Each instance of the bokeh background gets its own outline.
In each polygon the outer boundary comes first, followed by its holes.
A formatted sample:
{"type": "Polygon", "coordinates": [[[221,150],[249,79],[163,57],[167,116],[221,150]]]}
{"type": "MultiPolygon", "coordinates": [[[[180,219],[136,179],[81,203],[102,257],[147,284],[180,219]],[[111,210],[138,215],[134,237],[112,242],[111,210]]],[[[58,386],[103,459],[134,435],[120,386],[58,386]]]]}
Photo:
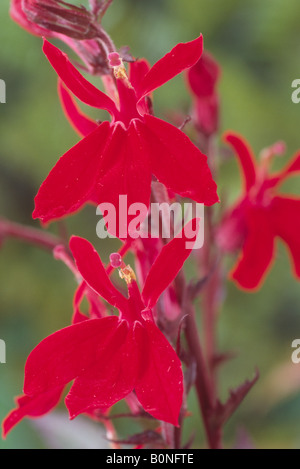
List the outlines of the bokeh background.
{"type": "MultiPolygon", "coordinates": [[[[190,40],[203,32],[206,49],[213,53],[222,67],[220,87],[222,110],[221,131],[231,129],[242,133],[252,144],[256,152],[278,140],[287,141],[287,154],[278,165],[283,165],[300,146],[300,106],[291,102],[291,82],[300,76],[300,1],[220,0],[116,0],[104,18],[104,24],[118,46],[129,45],[134,56],[144,56],[153,63],[177,43],[190,40]]],[[[261,379],[226,427],[225,440],[227,448],[240,444],[257,448],[300,448],[300,365],[291,364],[291,342],[300,336],[300,284],[293,278],[284,246],[279,244],[276,264],[260,293],[244,294],[228,281],[218,332],[221,349],[237,351],[237,357],[223,368],[220,376],[221,396],[226,399],[228,387],[235,386],[248,377],[252,377],[255,367],[260,369],[261,379]]],[[[62,115],[56,92],[56,76],[41,52],[41,39],[32,36],[13,23],[8,14],[9,0],[0,0],[0,76],[7,84],[7,104],[0,104],[0,215],[21,223],[39,227],[31,218],[34,196],[40,184],[59,156],[79,140],[62,115]]],[[[10,239],[0,247],[0,336],[7,344],[7,364],[0,364],[0,421],[13,406],[13,397],[21,393],[23,381],[23,368],[27,355],[38,342],[54,331],[69,324],[75,283],[67,268],[48,253],[10,239]]],[[[99,447],[101,438],[98,429],[84,418],[69,424],[63,405],[59,414],[39,425],[26,419],[4,441],[0,441],[0,448],[99,447]]],[[[173,110],[187,113],[192,102],[180,76],[155,93],[155,111],[158,116],[168,116],[173,110]]],[[[112,248],[95,236],[96,216],[93,208],[89,207],[67,221],[69,233],[89,237],[105,259],[112,248]]],[[[232,159],[224,164],[218,181],[221,193],[233,201],[241,188],[236,162],[232,159]]],[[[186,422],[185,435],[196,429],[195,448],[204,445],[202,425],[198,416],[195,398],[191,394],[190,407],[193,415],[186,422]]],[[[138,425],[125,420],[118,425],[121,438],[138,430],[138,425]]],[[[299,193],[299,179],[294,178],[285,187],[285,192],[299,193]]],[[[49,230],[56,233],[59,228],[54,223],[49,230]]]]}

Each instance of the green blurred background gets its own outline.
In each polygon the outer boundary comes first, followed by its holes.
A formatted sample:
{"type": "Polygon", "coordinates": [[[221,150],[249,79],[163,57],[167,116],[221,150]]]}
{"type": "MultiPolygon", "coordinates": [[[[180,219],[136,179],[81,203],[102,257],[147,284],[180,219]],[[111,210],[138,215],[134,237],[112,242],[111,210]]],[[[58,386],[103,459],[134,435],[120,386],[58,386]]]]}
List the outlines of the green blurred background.
{"type": "MultiPolygon", "coordinates": [[[[223,70],[220,88],[222,103],[222,131],[230,128],[243,134],[252,144],[257,154],[262,148],[280,140],[286,140],[288,151],[281,165],[299,148],[300,105],[291,102],[291,82],[300,76],[300,5],[299,1],[223,0],[116,0],[103,21],[117,46],[129,45],[134,56],[144,56],[153,63],[177,43],[190,40],[203,32],[206,49],[214,54],[223,70]]],[[[256,448],[300,448],[300,365],[291,365],[291,342],[300,336],[300,288],[292,275],[286,250],[279,244],[276,264],[261,291],[255,294],[245,294],[229,283],[226,287],[225,304],[219,324],[220,349],[237,351],[237,358],[226,365],[221,372],[221,395],[226,398],[228,387],[235,386],[252,374],[257,365],[262,377],[226,428],[225,441],[227,448],[236,445],[236,438],[249,440],[256,448]]],[[[7,104],[0,104],[0,215],[19,222],[38,227],[31,219],[34,196],[40,184],[59,157],[78,140],[62,114],[56,93],[56,77],[41,52],[41,39],[32,36],[13,23],[8,14],[9,0],[0,0],[0,76],[7,84],[7,104]]],[[[0,421],[13,406],[13,396],[22,393],[23,369],[27,355],[40,340],[56,330],[69,324],[75,283],[68,269],[45,251],[11,240],[3,244],[0,255],[0,336],[7,344],[7,364],[0,364],[0,421]]],[[[187,114],[191,101],[180,76],[155,93],[155,111],[158,116],[170,115],[171,110],[183,110],[187,114]]],[[[25,420],[4,441],[0,441],[0,448],[43,448],[56,446],[50,438],[45,438],[33,422],[25,420]]],[[[108,248],[106,243],[97,239],[95,233],[96,220],[94,208],[88,207],[66,222],[70,233],[88,237],[107,258],[108,248]]],[[[236,162],[229,160],[223,168],[219,182],[220,190],[233,200],[241,187],[236,162]]],[[[193,414],[185,423],[185,437],[196,427],[197,433],[194,447],[202,447],[204,443],[202,428],[193,394],[189,403],[193,414]]],[[[119,424],[120,437],[138,431],[138,426],[125,421],[119,424]]],[[[77,439],[67,429],[68,437],[63,447],[85,447],[86,441],[77,439]]],[[[284,190],[299,194],[299,180],[291,180],[284,190]]],[[[67,414],[62,405],[62,421],[67,422],[67,414]]],[[[79,421],[79,429],[87,423],[84,418],[79,421]]],[[[57,233],[58,228],[54,223],[50,230],[57,233]]],[[[118,244],[111,243],[111,250],[118,244]]]]}

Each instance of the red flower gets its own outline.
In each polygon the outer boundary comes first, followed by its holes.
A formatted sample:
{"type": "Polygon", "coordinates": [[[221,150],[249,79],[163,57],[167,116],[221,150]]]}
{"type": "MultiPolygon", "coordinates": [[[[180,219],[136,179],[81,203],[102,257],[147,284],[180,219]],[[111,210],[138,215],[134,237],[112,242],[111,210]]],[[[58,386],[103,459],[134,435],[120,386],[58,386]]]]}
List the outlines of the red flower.
{"type": "MultiPolygon", "coordinates": [[[[32,408],[37,402],[36,412],[51,410],[54,397],[58,399],[62,389],[71,381],[75,380],[65,401],[72,419],[79,414],[97,409],[104,411],[134,390],[142,407],[155,418],[177,425],[183,394],[183,376],[180,361],[172,347],[154,322],[150,308],[154,307],[160,295],[174,279],[191,251],[184,246],[187,240],[184,231],[165,246],[155,261],[146,279],[142,294],[140,294],[133,272],[128,265],[120,270],[128,285],[129,299],[122,295],[111,282],[98,255],[90,243],[82,238],[71,237],[70,247],[80,273],[87,285],[110,304],[119,310],[120,315],[86,320],[77,313],[80,321],[53,334],[42,341],[30,354],[25,367],[24,402],[32,405],[23,411],[22,406],[10,414],[4,423],[5,433],[24,416],[33,416],[32,408]]],[[[75,294],[74,306],[76,310],[84,292],[84,283],[75,294]]]]}
{"type": "Polygon", "coordinates": [[[194,114],[196,124],[200,131],[206,135],[210,135],[214,133],[218,130],[219,122],[219,98],[216,87],[220,77],[220,67],[211,55],[206,52],[204,52],[198,62],[188,70],[187,74],[189,87],[195,97],[194,114]]]}
{"type": "Polygon", "coordinates": [[[235,134],[229,133],[225,135],[225,139],[234,149],[239,159],[244,181],[244,190],[241,199],[225,217],[217,234],[217,238],[220,245],[225,251],[232,251],[242,247],[242,252],[237,264],[231,274],[232,279],[241,287],[248,290],[252,290],[260,287],[274,259],[276,237],[281,238],[288,248],[293,263],[295,276],[300,279],[300,244],[299,239],[300,221],[300,199],[278,194],[278,188],[288,177],[297,174],[300,170],[300,156],[298,152],[290,163],[281,171],[275,174],[269,174],[269,167],[273,157],[283,151],[283,146],[280,142],[263,153],[261,165],[257,165],[251,150],[242,138],[235,134]]]}
{"type": "Polygon", "coordinates": [[[118,96],[115,101],[86,81],[70,62],[65,54],[48,42],[44,42],[44,52],[66,87],[82,101],[91,106],[107,110],[114,117],[111,123],[105,121],[89,133],[94,127],[83,118],[79,123],[76,107],[72,106],[74,125],[81,129],[81,134],[89,134],[64,155],[60,159],[42,185],[35,199],[34,217],[46,222],[75,212],[88,202],[96,203],[107,202],[118,208],[120,194],[128,196],[128,205],[137,202],[149,205],[152,173],[169,188],[185,197],[189,197],[200,203],[211,205],[217,202],[216,185],[213,180],[207,163],[207,159],[191,142],[185,134],[173,126],[149,114],[149,110],[147,97],[157,88],[196,62],[202,54],[202,36],[193,41],[185,44],[179,44],[149,70],[145,61],[139,61],[131,64],[130,82],[123,66],[117,64],[115,54],[110,58],[114,67],[118,90],[118,96]]]}

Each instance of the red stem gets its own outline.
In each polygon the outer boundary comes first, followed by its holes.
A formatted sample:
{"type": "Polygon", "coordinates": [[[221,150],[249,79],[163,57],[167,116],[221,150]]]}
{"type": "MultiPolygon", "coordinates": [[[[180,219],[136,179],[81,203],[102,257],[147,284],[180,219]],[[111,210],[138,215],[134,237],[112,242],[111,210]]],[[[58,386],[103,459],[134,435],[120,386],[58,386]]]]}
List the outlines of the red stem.
{"type": "Polygon", "coordinates": [[[195,385],[199,404],[203,419],[204,426],[208,442],[210,449],[222,449],[221,433],[213,424],[211,419],[215,404],[213,383],[207,368],[198,332],[198,327],[195,316],[195,312],[191,302],[186,293],[187,289],[184,275],[181,271],[175,280],[175,286],[178,298],[181,299],[183,314],[187,315],[185,331],[185,334],[189,350],[196,363],[197,373],[195,385]]]}
{"type": "Polygon", "coordinates": [[[13,222],[4,219],[0,219],[0,240],[2,241],[8,238],[13,238],[21,240],[33,245],[36,245],[43,248],[47,250],[52,250],[58,245],[62,244],[62,240],[54,235],[50,234],[38,229],[29,227],[13,222]]]}

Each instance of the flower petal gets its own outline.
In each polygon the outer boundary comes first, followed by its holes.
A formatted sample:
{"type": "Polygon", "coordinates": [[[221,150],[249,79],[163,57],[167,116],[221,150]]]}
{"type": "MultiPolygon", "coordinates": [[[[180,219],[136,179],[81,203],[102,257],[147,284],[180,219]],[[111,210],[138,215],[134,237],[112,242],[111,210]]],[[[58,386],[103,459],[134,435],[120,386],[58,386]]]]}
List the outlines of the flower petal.
{"type": "Polygon", "coordinates": [[[272,202],[271,209],[271,214],[274,232],[278,236],[284,241],[289,249],[293,263],[295,276],[300,278],[300,244],[299,240],[300,224],[300,199],[295,199],[287,197],[275,197],[272,202]]]}
{"type": "Polygon", "coordinates": [[[288,175],[292,175],[292,173],[296,173],[300,171],[300,153],[298,152],[294,157],[291,162],[287,167],[286,166],[285,173],[288,175]]]}
{"type": "Polygon", "coordinates": [[[155,418],[178,426],[178,419],[182,403],[183,393],[183,377],[181,363],[176,353],[162,333],[153,322],[147,321],[145,326],[146,332],[143,345],[143,370],[135,389],[138,400],[146,411],[155,418]]]}
{"type": "Polygon", "coordinates": [[[58,92],[63,110],[68,120],[72,126],[79,135],[85,137],[97,128],[98,124],[87,116],[82,113],[76,102],[72,96],[68,91],[61,80],[58,80],[58,92]]]}
{"type": "Polygon", "coordinates": [[[67,88],[84,103],[94,107],[106,110],[113,116],[118,113],[115,103],[111,99],[85,79],[71,63],[66,54],[61,51],[56,47],[46,40],[44,40],[43,50],[50,63],[62,81],[63,81],[67,88]]]}
{"type": "Polygon", "coordinates": [[[130,63],[129,74],[129,79],[134,89],[138,89],[139,86],[144,78],[151,68],[149,64],[146,59],[141,59],[130,63]]]}
{"type": "Polygon", "coordinates": [[[95,185],[99,171],[104,159],[106,146],[111,137],[111,129],[108,122],[103,122],[97,129],[82,140],[61,157],[41,186],[35,200],[35,209],[33,213],[33,218],[39,218],[45,223],[52,220],[75,212],[85,203],[89,200],[89,196],[95,185]]]}
{"type": "MultiPolygon", "coordinates": [[[[115,229],[109,229],[110,233],[122,239],[126,237],[131,220],[135,218],[136,214],[128,214],[129,206],[134,212],[134,204],[142,204],[143,208],[149,208],[151,189],[151,172],[148,152],[145,152],[143,143],[141,139],[140,130],[137,124],[140,121],[132,121],[126,131],[121,125],[115,125],[111,143],[107,150],[106,161],[109,163],[102,170],[98,178],[98,182],[93,193],[92,200],[99,205],[102,202],[112,204],[118,214],[115,229]]],[[[143,217],[145,218],[148,213],[144,209],[143,217]]]]}
{"type": "Polygon", "coordinates": [[[33,396],[43,392],[53,390],[66,384],[94,365],[99,359],[105,351],[112,337],[115,333],[119,325],[119,321],[117,317],[109,317],[105,318],[85,321],[65,328],[56,332],[43,340],[31,353],[28,358],[25,367],[25,374],[24,393],[30,396],[33,396]]]}
{"type": "Polygon", "coordinates": [[[248,290],[254,290],[260,287],[271,266],[274,255],[274,235],[270,221],[269,214],[263,209],[256,208],[249,211],[247,218],[248,229],[247,238],[244,245],[242,253],[237,265],[232,272],[231,276],[241,288],[248,290]]]}
{"type": "MultiPolygon", "coordinates": [[[[98,363],[86,373],[76,379],[66,399],[66,404],[70,414],[71,420],[81,413],[94,409],[100,409],[104,411],[128,395],[134,388],[136,383],[140,360],[140,350],[137,349],[137,342],[136,335],[140,332],[136,330],[130,329],[129,333],[124,334],[125,328],[121,334],[115,334],[106,350],[105,359],[98,363]]],[[[141,329],[140,325],[137,329],[141,329]]]]}
{"type": "Polygon", "coordinates": [[[150,309],[154,307],[159,297],[174,279],[182,267],[185,261],[192,251],[192,247],[187,248],[185,243],[189,242],[193,244],[190,238],[186,237],[186,233],[190,233],[193,224],[196,225],[196,232],[198,235],[200,219],[194,219],[186,225],[180,234],[163,247],[155,261],[146,279],[142,295],[146,307],[150,309]]]}
{"type": "Polygon", "coordinates": [[[184,133],[172,125],[157,118],[149,115],[144,115],[145,125],[141,130],[144,136],[145,152],[147,148],[151,157],[151,164],[152,170],[158,180],[164,184],[170,189],[184,197],[188,197],[198,202],[207,205],[212,205],[219,201],[217,194],[217,186],[213,180],[212,175],[207,163],[207,158],[190,140],[184,133]]]}
{"type": "Polygon", "coordinates": [[[78,270],[87,284],[99,295],[112,305],[124,312],[127,311],[127,300],[115,287],[110,280],[105,270],[101,260],[98,254],[90,242],[80,237],[72,236],[70,243],[70,248],[74,257],[78,270]]]}
{"type": "Polygon", "coordinates": [[[246,193],[252,188],[256,181],[256,165],[255,158],[250,148],[243,138],[237,134],[229,132],[224,135],[224,140],[231,145],[235,152],[238,158],[240,164],[243,177],[244,181],[244,186],[246,193]]]}
{"type": "Polygon", "coordinates": [[[24,395],[20,396],[16,399],[17,407],[16,409],[12,410],[4,420],[2,425],[3,431],[3,438],[5,438],[15,425],[17,425],[23,418],[28,417],[39,417],[49,412],[59,403],[63,390],[63,388],[59,388],[43,393],[36,395],[38,396],[31,397],[24,395]]]}
{"type": "Polygon", "coordinates": [[[180,73],[195,64],[201,57],[203,50],[203,38],[201,34],[197,39],[187,43],[181,43],[177,45],[167,54],[154,65],[146,75],[136,90],[138,95],[139,99],[149,94],[180,73]]]}
{"type": "Polygon", "coordinates": [[[277,186],[282,183],[289,177],[297,175],[300,171],[300,154],[299,152],[291,159],[293,160],[289,163],[287,165],[284,169],[269,178],[266,183],[268,187],[273,187],[277,186]]]}
{"type": "Polygon", "coordinates": [[[80,310],[80,305],[83,299],[87,286],[85,281],[82,281],[75,293],[73,301],[73,311],[72,324],[76,324],[89,319],[87,315],[83,314],[80,310]]]}

